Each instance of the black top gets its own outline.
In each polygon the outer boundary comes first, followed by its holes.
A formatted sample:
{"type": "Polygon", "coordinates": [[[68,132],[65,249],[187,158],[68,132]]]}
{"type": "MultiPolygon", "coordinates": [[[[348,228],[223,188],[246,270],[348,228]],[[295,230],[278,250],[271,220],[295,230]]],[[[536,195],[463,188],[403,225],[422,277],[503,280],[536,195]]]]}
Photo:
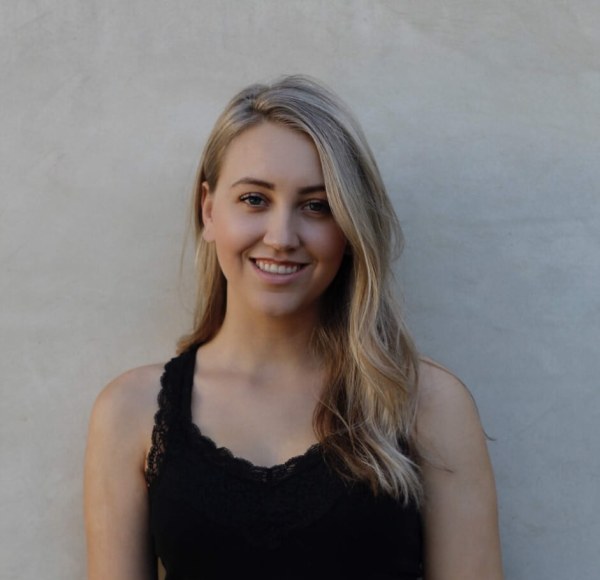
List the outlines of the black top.
{"type": "Polygon", "coordinates": [[[212,440],[202,434],[191,418],[191,403],[196,347],[172,359],[165,367],[146,474],[149,491],[150,527],[155,552],[165,567],[167,580],[196,580],[252,578],[286,580],[353,579],[394,580],[416,580],[421,577],[422,545],[420,516],[417,509],[385,495],[374,496],[366,484],[357,482],[349,486],[327,463],[321,446],[317,443],[304,454],[272,467],[260,467],[235,456],[227,448],[218,448],[212,440]]]}

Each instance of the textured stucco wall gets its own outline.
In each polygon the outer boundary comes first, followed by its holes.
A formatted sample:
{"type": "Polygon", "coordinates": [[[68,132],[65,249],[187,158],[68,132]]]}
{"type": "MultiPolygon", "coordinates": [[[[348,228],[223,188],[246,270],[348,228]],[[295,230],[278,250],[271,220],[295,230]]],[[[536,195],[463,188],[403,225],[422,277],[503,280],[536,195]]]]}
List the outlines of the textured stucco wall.
{"type": "Polygon", "coordinates": [[[401,269],[410,323],[423,350],[455,370],[474,392],[487,430],[497,440],[490,445],[498,481],[505,566],[510,580],[585,580],[598,577],[600,524],[600,362],[600,6],[596,0],[474,0],[388,1],[3,0],[0,6],[0,370],[2,381],[0,404],[0,578],[60,580],[84,577],[81,475],[88,413],[95,395],[108,380],[128,367],[167,359],[190,318],[189,278],[178,273],[191,182],[202,143],[218,111],[235,90],[250,82],[289,72],[304,72],[322,79],[345,97],[365,126],[405,229],[407,245],[401,269]]]}

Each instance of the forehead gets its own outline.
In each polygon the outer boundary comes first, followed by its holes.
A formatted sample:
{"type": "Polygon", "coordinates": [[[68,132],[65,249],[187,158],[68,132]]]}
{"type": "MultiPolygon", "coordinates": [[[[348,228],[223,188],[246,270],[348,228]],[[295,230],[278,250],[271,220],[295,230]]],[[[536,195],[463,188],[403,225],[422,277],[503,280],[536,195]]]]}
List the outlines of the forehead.
{"type": "Polygon", "coordinates": [[[324,182],[321,165],[317,150],[312,140],[308,135],[281,125],[269,122],[264,122],[246,130],[234,139],[226,149],[220,173],[219,180],[229,185],[242,177],[250,177],[262,179],[277,184],[311,185],[324,182]]]}

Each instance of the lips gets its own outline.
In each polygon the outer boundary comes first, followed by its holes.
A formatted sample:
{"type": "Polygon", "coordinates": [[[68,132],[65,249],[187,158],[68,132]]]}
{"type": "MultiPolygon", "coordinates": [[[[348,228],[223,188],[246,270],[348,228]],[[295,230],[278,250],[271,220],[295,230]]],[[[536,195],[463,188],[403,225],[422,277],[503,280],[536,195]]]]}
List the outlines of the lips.
{"type": "Polygon", "coordinates": [[[296,262],[268,260],[264,259],[256,258],[251,260],[258,269],[266,273],[281,275],[289,275],[297,272],[306,266],[306,264],[296,262]]]}

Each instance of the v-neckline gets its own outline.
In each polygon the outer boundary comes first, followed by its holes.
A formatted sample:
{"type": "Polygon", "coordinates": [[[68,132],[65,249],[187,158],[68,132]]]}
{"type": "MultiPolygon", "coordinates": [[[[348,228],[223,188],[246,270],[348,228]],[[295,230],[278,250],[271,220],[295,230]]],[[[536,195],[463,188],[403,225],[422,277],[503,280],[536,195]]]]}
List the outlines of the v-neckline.
{"type": "Polygon", "coordinates": [[[219,445],[211,438],[203,433],[199,425],[194,422],[192,415],[192,399],[197,357],[197,352],[201,345],[199,344],[191,348],[186,354],[189,358],[184,376],[183,395],[181,401],[184,421],[188,432],[192,440],[203,449],[211,460],[225,469],[231,470],[240,476],[266,483],[275,483],[292,475],[299,470],[314,464],[321,456],[322,446],[320,442],[314,443],[305,452],[291,457],[285,461],[271,466],[264,466],[258,465],[247,459],[233,453],[228,447],[219,445]]]}

